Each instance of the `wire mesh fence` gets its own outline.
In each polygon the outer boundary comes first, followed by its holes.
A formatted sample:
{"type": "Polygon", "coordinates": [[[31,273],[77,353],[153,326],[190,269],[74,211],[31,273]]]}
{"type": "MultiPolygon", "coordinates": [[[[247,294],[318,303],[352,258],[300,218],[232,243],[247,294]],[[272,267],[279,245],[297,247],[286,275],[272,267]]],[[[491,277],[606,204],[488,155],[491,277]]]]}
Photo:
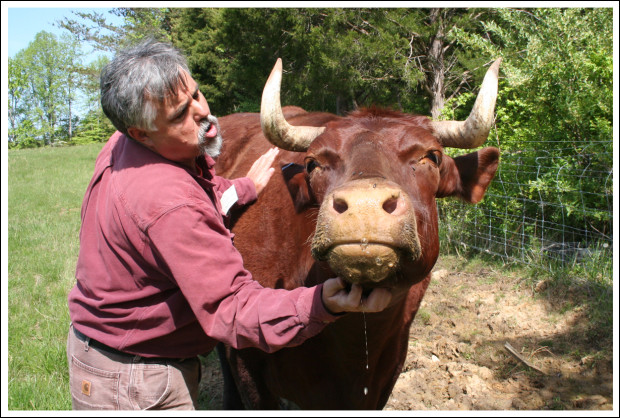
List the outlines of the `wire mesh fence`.
{"type": "Polygon", "coordinates": [[[548,270],[558,265],[568,267],[593,260],[612,259],[613,233],[613,161],[610,142],[588,143],[578,146],[561,147],[566,144],[541,143],[530,143],[525,151],[502,151],[500,164],[496,176],[483,201],[476,205],[446,200],[438,202],[443,241],[452,247],[471,249],[499,257],[504,260],[537,265],[548,270]]]}

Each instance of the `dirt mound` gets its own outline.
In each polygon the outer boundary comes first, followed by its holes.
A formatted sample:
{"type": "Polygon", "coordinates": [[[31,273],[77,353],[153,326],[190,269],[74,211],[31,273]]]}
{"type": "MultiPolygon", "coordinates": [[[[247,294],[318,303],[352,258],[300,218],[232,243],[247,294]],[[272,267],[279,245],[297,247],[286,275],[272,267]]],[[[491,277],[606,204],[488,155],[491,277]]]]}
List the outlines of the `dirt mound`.
{"type": "Polygon", "coordinates": [[[419,312],[411,328],[409,350],[404,369],[385,408],[387,410],[511,410],[574,409],[612,410],[613,384],[612,359],[582,354],[593,351],[582,338],[577,340],[578,330],[584,322],[580,308],[560,313],[543,298],[534,297],[536,290],[524,289],[521,278],[504,276],[500,273],[483,270],[474,274],[449,271],[440,267],[434,271],[432,280],[419,312]]]}
{"type": "MultiPolygon", "coordinates": [[[[610,339],[605,350],[597,350],[596,343],[585,338],[587,322],[580,308],[560,310],[546,298],[536,297],[536,293],[545,290],[544,282],[530,290],[521,278],[484,268],[475,272],[459,272],[440,260],[433,274],[433,278],[411,329],[408,356],[403,370],[384,410],[613,410],[613,359],[610,339]]],[[[211,355],[203,366],[202,394],[207,409],[221,409],[221,376],[215,355],[211,355]]]]}

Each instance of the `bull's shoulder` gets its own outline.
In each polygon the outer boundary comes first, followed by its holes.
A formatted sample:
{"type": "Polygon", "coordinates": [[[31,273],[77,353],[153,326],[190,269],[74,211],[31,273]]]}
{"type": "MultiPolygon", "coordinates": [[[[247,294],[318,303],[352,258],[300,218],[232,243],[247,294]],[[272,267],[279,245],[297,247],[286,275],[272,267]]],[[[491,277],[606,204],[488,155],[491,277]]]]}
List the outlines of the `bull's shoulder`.
{"type": "Polygon", "coordinates": [[[300,107],[296,106],[286,106],[282,108],[282,112],[285,118],[291,118],[300,115],[309,113],[307,111],[300,107]]]}
{"type": "Polygon", "coordinates": [[[220,125],[228,125],[238,123],[243,123],[243,124],[260,122],[259,113],[241,112],[239,113],[235,113],[224,116],[218,118],[220,125]]]}
{"type": "MultiPolygon", "coordinates": [[[[238,122],[242,121],[247,123],[248,122],[254,122],[260,120],[260,114],[255,112],[240,112],[238,113],[234,113],[219,117],[219,122],[222,123],[238,122]]],[[[302,108],[297,106],[286,106],[281,109],[283,113],[286,118],[293,117],[300,115],[307,114],[308,112],[302,108]]]]}

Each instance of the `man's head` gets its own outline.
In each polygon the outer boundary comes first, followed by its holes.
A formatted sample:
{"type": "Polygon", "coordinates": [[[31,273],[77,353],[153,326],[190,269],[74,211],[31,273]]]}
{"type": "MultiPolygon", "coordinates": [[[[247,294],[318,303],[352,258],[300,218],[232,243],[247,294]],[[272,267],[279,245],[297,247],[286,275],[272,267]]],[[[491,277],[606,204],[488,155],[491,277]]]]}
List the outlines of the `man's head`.
{"type": "Polygon", "coordinates": [[[121,52],[103,69],[101,76],[101,103],[105,113],[117,129],[168,159],[193,166],[193,160],[198,155],[205,152],[214,157],[218,156],[222,141],[216,119],[211,115],[207,102],[190,74],[185,58],[178,50],[167,44],[149,40],[121,52]]]}

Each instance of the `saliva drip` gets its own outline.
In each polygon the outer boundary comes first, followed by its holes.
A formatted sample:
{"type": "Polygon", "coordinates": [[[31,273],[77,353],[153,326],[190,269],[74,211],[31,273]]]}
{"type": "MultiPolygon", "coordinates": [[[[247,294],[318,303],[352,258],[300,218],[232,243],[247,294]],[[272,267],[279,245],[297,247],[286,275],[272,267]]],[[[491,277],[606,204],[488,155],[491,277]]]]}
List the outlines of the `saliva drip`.
{"type": "MultiPolygon", "coordinates": [[[[367,372],[369,369],[369,358],[368,349],[367,332],[366,321],[365,312],[363,308],[363,301],[361,301],[363,318],[364,326],[365,348],[366,359],[366,363],[365,368],[367,372]]],[[[368,387],[364,387],[363,391],[365,396],[368,394],[368,387]]]]}

